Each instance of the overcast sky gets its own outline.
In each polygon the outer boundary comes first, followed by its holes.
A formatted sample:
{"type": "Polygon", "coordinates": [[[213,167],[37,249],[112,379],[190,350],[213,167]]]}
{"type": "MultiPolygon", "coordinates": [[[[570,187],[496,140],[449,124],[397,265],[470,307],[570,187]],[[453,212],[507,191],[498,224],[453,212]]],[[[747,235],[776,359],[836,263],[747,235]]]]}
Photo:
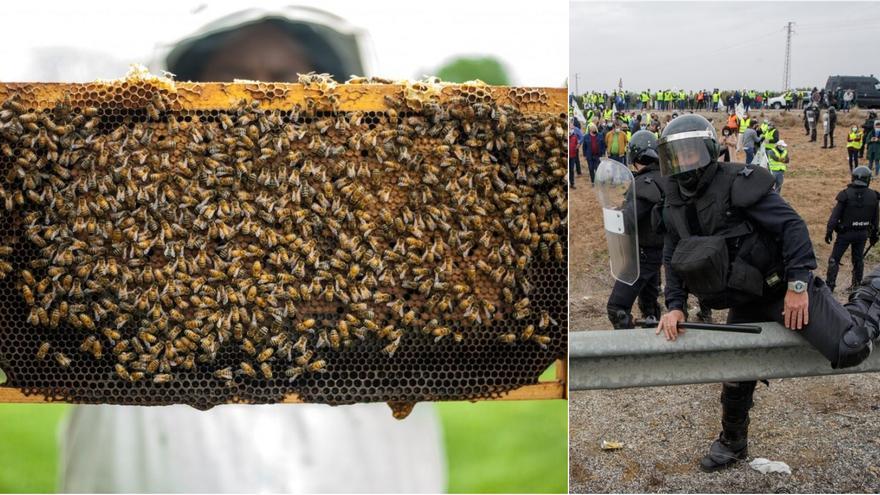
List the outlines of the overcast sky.
{"type": "Polygon", "coordinates": [[[0,33],[0,81],[60,80],[75,81],[121,77],[132,62],[148,63],[157,45],[173,43],[209,21],[226,14],[253,6],[268,7],[288,4],[314,6],[338,15],[369,33],[373,74],[391,78],[419,78],[434,70],[451,57],[459,55],[492,55],[498,57],[507,67],[513,83],[520,85],[561,87],[566,80],[568,63],[567,0],[532,0],[525,2],[502,0],[449,0],[428,4],[403,0],[211,0],[209,8],[203,8],[207,0],[161,0],[153,2],[129,2],[105,0],[29,0],[4,3],[0,33]]]}
{"type": "Polygon", "coordinates": [[[760,2],[700,3],[678,2],[615,2],[575,1],[571,3],[570,24],[570,87],[574,90],[576,72],[580,93],[591,89],[608,90],[616,88],[621,77],[625,89],[638,90],[676,87],[685,89],[748,88],[778,90],[782,88],[785,47],[785,23],[794,21],[791,54],[791,82],[793,87],[822,86],[831,74],[880,76],[880,53],[877,49],[880,38],[880,2],[864,3],[827,2],[760,2]]]}

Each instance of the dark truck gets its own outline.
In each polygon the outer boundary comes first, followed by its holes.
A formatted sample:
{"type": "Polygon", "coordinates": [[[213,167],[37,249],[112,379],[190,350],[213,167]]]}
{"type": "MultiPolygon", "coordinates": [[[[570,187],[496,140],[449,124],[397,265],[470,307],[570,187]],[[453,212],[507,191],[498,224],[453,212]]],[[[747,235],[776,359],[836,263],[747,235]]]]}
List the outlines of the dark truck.
{"type": "MultiPolygon", "coordinates": [[[[880,108],[880,82],[875,76],[843,76],[837,75],[828,77],[825,88],[826,92],[834,95],[838,87],[845,91],[851,88],[855,93],[855,103],[861,108],[880,108]]],[[[842,105],[842,101],[838,103],[842,105]]]]}

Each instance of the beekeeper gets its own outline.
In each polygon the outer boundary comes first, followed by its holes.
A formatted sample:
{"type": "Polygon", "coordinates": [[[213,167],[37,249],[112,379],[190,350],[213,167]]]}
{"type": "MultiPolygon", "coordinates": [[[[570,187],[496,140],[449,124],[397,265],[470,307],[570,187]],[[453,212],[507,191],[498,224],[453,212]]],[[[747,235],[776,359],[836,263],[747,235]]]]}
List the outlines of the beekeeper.
{"type": "MultiPolygon", "coordinates": [[[[446,469],[440,427],[434,407],[421,403],[405,421],[395,420],[386,404],[365,404],[335,407],[308,404],[282,405],[221,405],[204,412],[184,405],[153,407],[96,405],[74,407],[61,432],[60,491],[81,493],[96,492],[294,492],[442,492],[445,488],[446,469]]],[[[370,62],[365,33],[347,24],[343,19],[316,8],[288,8],[277,10],[249,9],[217,17],[198,31],[158,50],[153,70],[163,69],[176,74],[178,80],[229,81],[236,79],[295,81],[297,73],[326,72],[343,81],[353,74],[368,75],[370,62]]]]}

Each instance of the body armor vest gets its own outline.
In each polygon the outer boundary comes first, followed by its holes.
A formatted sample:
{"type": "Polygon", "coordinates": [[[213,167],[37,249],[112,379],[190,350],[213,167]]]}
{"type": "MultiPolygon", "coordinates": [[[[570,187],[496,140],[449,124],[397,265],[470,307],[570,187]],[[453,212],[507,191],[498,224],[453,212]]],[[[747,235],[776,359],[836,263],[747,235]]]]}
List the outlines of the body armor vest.
{"type": "Polygon", "coordinates": [[[723,289],[717,287],[710,293],[700,291],[687,282],[688,276],[681,276],[686,288],[703,302],[716,310],[751,302],[761,297],[775,297],[784,293],[784,265],[782,261],[782,243],[780,238],[755,226],[745,215],[745,210],[771,190],[773,178],[767,171],[738,164],[718,164],[713,177],[702,193],[689,200],[682,196],[678,187],[670,184],[666,192],[666,203],[663,216],[665,227],[683,240],[696,238],[698,243],[705,238],[707,249],[712,249],[709,244],[726,243],[726,253],[723,258],[727,264],[723,289]],[[743,181],[738,188],[735,184],[738,180],[743,181]]]}
{"type": "Polygon", "coordinates": [[[851,186],[844,190],[845,200],[845,208],[837,227],[837,232],[850,231],[863,231],[868,230],[871,226],[871,221],[878,207],[880,200],[877,193],[871,189],[866,187],[853,187],[851,186]]]}
{"type": "MultiPolygon", "coordinates": [[[[652,167],[636,174],[634,178],[636,185],[636,200],[639,202],[645,202],[651,205],[647,212],[637,219],[639,247],[656,248],[662,248],[664,241],[664,236],[655,231],[652,224],[652,212],[654,207],[659,204],[662,206],[664,195],[662,183],[663,179],[657,166],[652,167]]],[[[637,210],[644,210],[642,207],[637,210]]]]}

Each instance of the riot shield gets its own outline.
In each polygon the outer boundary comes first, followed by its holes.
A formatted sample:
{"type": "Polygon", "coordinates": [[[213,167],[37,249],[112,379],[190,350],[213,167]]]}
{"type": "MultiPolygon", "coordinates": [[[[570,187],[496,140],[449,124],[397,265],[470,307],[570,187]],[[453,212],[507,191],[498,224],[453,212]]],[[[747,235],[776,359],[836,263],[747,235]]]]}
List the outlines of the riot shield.
{"type": "Polygon", "coordinates": [[[597,170],[595,178],[595,190],[602,209],[605,232],[608,248],[611,271],[615,279],[628,285],[633,285],[639,276],[639,254],[637,228],[637,217],[635,205],[635,183],[632,173],[626,166],[614,160],[603,158],[597,170]]]}

